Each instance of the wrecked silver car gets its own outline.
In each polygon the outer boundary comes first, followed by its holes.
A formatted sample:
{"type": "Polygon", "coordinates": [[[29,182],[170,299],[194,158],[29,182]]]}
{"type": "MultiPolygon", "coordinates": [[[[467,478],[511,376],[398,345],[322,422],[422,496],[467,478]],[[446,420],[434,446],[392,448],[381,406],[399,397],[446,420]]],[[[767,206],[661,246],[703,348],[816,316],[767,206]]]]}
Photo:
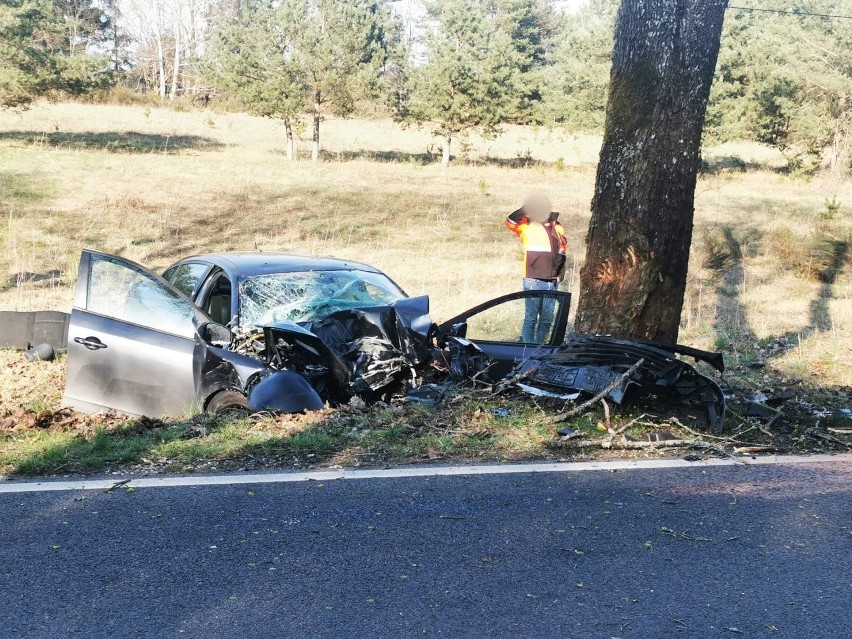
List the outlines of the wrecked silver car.
{"type": "Polygon", "coordinates": [[[524,291],[488,301],[437,326],[432,320],[427,297],[410,297],[385,274],[369,266],[348,261],[270,253],[233,253],[202,255],[182,260],[159,276],[126,259],[90,250],[82,251],[68,340],[68,367],[64,404],[87,412],[107,408],[148,416],[179,415],[198,410],[218,411],[240,409],[299,412],[347,402],[356,395],[367,402],[410,393],[412,399],[435,401],[449,385],[469,380],[497,384],[521,372],[528,386],[545,390],[568,389],[595,394],[603,380],[621,374],[631,358],[645,357],[648,363],[619,392],[624,397],[661,398],[716,428],[725,411],[714,383],[674,356],[675,352],[715,362],[714,355],[680,347],[678,351],[628,340],[613,341],[594,363],[576,357],[577,336],[566,336],[571,293],[555,291],[524,291]],[[554,323],[543,344],[524,343],[520,336],[524,301],[542,295],[554,300],[554,323]],[[656,360],[638,350],[656,349],[656,360]]]}
{"type": "Polygon", "coordinates": [[[262,339],[264,328],[300,333],[299,324],[350,308],[388,305],[407,298],[404,292],[385,275],[369,266],[341,261],[271,254],[245,253],[200,256],[182,261],[165,271],[163,279],[129,260],[91,250],[82,251],[73,310],[69,323],[67,376],[64,403],[79,410],[91,411],[108,408],[149,416],[178,415],[201,409],[216,411],[236,407],[248,407],[253,388],[261,398],[275,387],[278,397],[272,408],[294,412],[321,408],[325,400],[301,373],[314,374],[314,368],[281,370],[271,368],[273,349],[266,350],[262,339]],[[273,372],[279,373],[274,380],[261,384],[273,372]]]}

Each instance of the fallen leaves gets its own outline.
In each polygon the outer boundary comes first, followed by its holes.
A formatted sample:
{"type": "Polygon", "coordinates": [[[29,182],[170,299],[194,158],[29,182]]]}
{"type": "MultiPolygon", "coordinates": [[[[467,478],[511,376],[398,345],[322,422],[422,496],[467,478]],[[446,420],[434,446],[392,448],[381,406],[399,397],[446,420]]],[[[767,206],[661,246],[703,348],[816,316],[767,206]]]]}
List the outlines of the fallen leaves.
{"type": "Polygon", "coordinates": [[[37,412],[59,405],[65,381],[65,356],[60,356],[52,362],[28,362],[22,352],[0,349],[0,367],[3,371],[0,381],[0,418],[5,409],[18,406],[27,406],[37,412]]]}
{"type": "MultiPolygon", "coordinates": [[[[115,411],[110,411],[93,415],[77,412],[69,408],[36,411],[21,406],[0,412],[0,432],[15,434],[36,429],[52,432],[73,432],[83,435],[91,434],[98,430],[113,430],[120,426],[126,426],[130,418],[126,415],[115,411]]],[[[139,418],[133,421],[133,427],[139,430],[150,430],[164,425],[163,421],[146,418],[139,418]]]]}

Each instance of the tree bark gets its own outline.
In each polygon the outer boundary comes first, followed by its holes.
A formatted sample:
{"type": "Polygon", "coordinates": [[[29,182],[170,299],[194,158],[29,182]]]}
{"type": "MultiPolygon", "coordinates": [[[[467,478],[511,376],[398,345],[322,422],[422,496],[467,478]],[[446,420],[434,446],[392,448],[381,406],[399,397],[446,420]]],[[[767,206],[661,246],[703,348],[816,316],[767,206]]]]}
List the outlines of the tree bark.
{"type": "Polygon", "coordinates": [[[175,43],[172,82],[169,96],[172,101],[177,97],[177,92],[179,84],[179,78],[181,59],[181,45],[182,19],[181,2],[178,0],[177,5],[177,19],[174,31],[175,43]]]}
{"type": "Polygon", "coordinates": [[[700,161],[700,143],[707,101],[717,59],[727,0],[622,0],[617,21],[604,138],[597,174],[587,245],[586,263],[581,272],[581,291],[576,324],[579,331],[651,339],[673,344],[677,339],[686,282],[693,223],[695,183],[700,161]]]}
{"type": "Polygon", "coordinates": [[[159,95],[161,99],[164,99],[166,95],[166,88],[165,65],[162,43],[159,27],[158,26],[156,35],[157,47],[157,68],[159,80],[159,95]]]}
{"type": "Polygon", "coordinates": [[[452,136],[447,134],[445,141],[442,151],[442,167],[448,167],[450,162],[451,156],[451,148],[452,136]]]}
{"type": "Polygon", "coordinates": [[[320,132],[321,110],[321,100],[318,93],[315,100],[313,115],[313,130],[312,153],[312,160],[315,164],[319,161],[320,153],[320,132]]]}
{"type": "Polygon", "coordinates": [[[845,168],[848,143],[847,136],[847,120],[850,116],[846,109],[847,96],[844,94],[839,97],[839,110],[840,112],[835,121],[835,129],[832,144],[832,151],[830,161],[830,171],[836,175],[841,175],[845,172],[845,168]]]}

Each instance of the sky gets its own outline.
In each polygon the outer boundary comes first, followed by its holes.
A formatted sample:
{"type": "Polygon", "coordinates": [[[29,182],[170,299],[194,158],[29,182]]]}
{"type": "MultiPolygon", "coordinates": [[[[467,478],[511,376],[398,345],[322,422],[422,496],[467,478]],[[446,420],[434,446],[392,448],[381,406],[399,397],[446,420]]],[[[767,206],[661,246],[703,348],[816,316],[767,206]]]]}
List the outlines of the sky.
{"type": "MultiPolygon", "coordinates": [[[[414,26],[425,13],[425,9],[421,0],[391,0],[391,4],[395,13],[402,18],[406,29],[414,29],[414,26]]],[[[567,13],[576,13],[583,5],[587,4],[588,0],[551,0],[552,5],[567,13]]],[[[409,37],[417,35],[414,33],[410,33],[409,37]]]]}
{"type": "Polygon", "coordinates": [[[575,12],[581,7],[586,4],[588,0],[554,0],[553,4],[558,7],[562,8],[565,12],[571,13],[575,12]]]}
{"type": "MultiPolygon", "coordinates": [[[[551,0],[553,5],[569,13],[575,12],[581,7],[589,1],[587,0],[551,0]]],[[[420,0],[396,0],[393,2],[401,12],[410,12],[417,13],[421,5],[420,0]]]]}

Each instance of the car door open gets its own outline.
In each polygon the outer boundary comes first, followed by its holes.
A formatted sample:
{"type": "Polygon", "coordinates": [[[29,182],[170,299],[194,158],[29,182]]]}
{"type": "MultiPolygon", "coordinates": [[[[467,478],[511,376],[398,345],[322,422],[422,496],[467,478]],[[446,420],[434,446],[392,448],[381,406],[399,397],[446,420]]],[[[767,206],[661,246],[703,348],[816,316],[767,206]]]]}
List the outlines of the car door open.
{"type": "Polygon", "coordinates": [[[539,355],[553,350],[563,343],[566,333],[572,293],[559,291],[523,291],[502,296],[486,302],[453,317],[440,325],[442,331],[469,339],[495,360],[495,364],[489,371],[491,377],[496,379],[509,373],[516,361],[535,354],[539,355]],[[550,322],[546,330],[542,331],[546,338],[540,343],[524,340],[523,322],[528,309],[535,309],[550,322]]]}
{"type": "Polygon", "coordinates": [[[88,413],[108,407],[133,414],[155,416],[186,414],[194,408],[199,373],[196,352],[202,344],[197,332],[201,312],[159,277],[132,261],[85,249],[81,256],[74,304],[69,327],[67,377],[63,404],[88,413]]]}

